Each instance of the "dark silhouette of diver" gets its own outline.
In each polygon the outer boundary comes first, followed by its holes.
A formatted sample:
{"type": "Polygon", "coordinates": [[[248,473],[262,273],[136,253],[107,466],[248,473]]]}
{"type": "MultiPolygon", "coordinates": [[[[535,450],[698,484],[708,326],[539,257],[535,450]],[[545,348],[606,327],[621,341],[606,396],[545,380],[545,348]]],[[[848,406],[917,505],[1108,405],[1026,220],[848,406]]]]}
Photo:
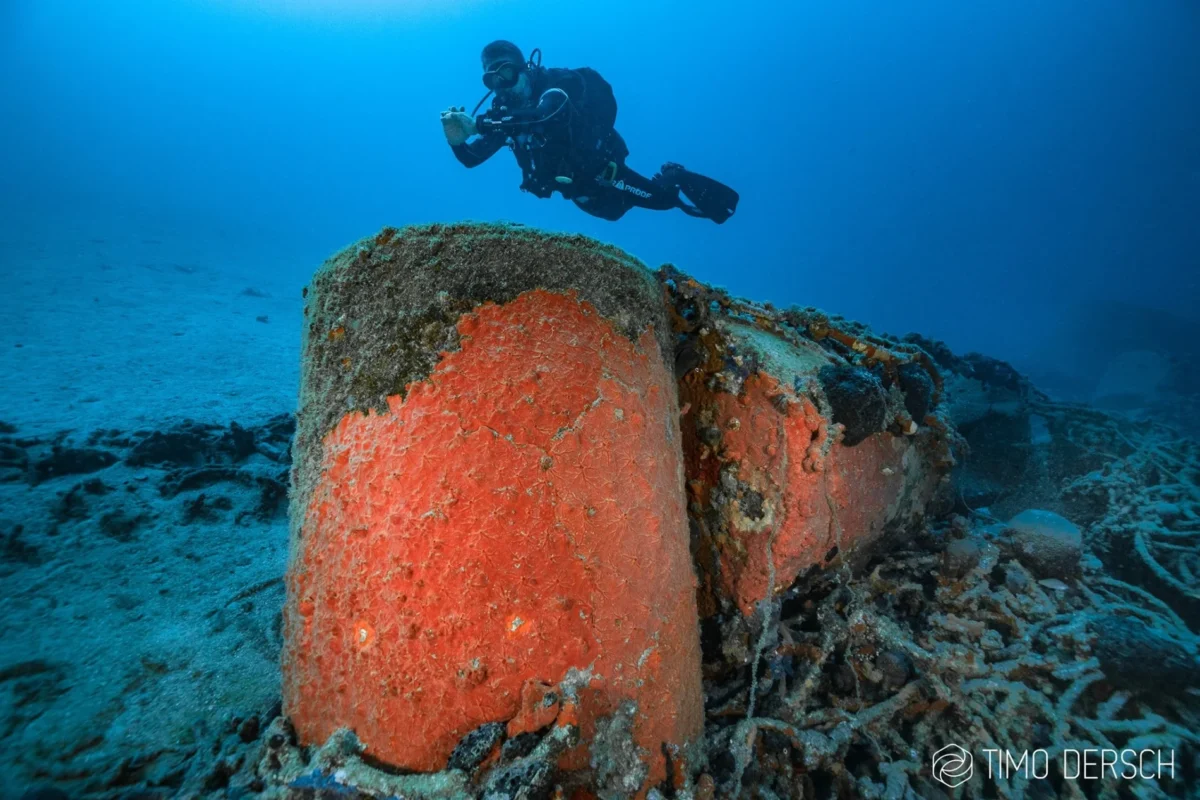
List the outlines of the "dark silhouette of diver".
{"type": "Polygon", "coordinates": [[[470,114],[454,106],[441,114],[445,135],[457,159],[469,169],[480,165],[507,144],[513,150],[524,177],[520,188],[544,199],[557,191],[589,214],[608,220],[618,220],[632,207],[662,210],[678,208],[690,215],[722,223],[734,213],[739,197],[730,187],[669,162],[649,180],[626,165],[629,150],[614,126],[618,107],[610,85],[591,68],[567,69],[541,67],[540,51],[534,50],[527,62],[516,44],[498,39],[482,49],[483,82],[489,91],[470,114]],[[484,114],[476,116],[480,107],[494,93],[493,103],[484,114]]]}

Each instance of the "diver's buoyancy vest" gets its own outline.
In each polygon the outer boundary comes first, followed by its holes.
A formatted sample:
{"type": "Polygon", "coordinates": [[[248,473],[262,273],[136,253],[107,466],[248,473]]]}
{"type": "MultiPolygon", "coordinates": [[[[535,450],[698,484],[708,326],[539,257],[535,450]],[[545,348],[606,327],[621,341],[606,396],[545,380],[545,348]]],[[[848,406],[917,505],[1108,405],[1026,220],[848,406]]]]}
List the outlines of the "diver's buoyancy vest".
{"type": "Polygon", "coordinates": [[[617,109],[611,86],[591,68],[569,69],[542,68],[535,79],[534,93],[539,96],[549,88],[560,88],[567,92],[570,103],[563,116],[534,127],[508,140],[523,174],[522,189],[544,198],[558,191],[568,198],[591,190],[591,184],[609,162],[624,163],[629,148],[614,127],[617,109]]]}

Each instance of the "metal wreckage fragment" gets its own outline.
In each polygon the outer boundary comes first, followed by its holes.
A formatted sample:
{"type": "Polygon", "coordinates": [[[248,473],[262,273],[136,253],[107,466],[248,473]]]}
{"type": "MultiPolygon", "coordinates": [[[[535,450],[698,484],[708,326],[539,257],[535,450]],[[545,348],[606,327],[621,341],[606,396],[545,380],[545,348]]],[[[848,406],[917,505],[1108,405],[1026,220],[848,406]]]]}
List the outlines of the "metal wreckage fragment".
{"type": "Polygon", "coordinates": [[[819,337],[764,310],[720,305],[709,290],[669,270],[654,275],[623,252],[580,237],[552,236],[517,227],[462,225],[385,231],[333,257],[306,292],[304,359],[292,501],[293,535],[284,661],[285,712],[302,745],[319,745],[347,729],[369,760],[411,772],[465,771],[465,787],[494,786],[499,778],[625,794],[691,789],[703,764],[700,617],[733,610],[748,616],[806,571],[859,561],[876,542],[920,517],[951,463],[951,433],[937,414],[937,373],[911,354],[845,346],[830,326],[819,337]],[[542,768],[511,771],[563,727],[560,746],[541,749],[542,768]]]}
{"type": "Polygon", "coordinates": [[[701,608],[705,617],[731,604],[748,616],[808,572],[862,564],[884,538],[893,544],[917,523],[948,480],[959,442],[941,404],[941,377],[929,357],[913,345],[885,342],[813,310],[780,312],[729,297],[666,267],[659,273],[670,301],[674,329],[681,339],[676,367],[681,402],[691,521],[698,534],[697,562],[704,585],[701,608]]]}

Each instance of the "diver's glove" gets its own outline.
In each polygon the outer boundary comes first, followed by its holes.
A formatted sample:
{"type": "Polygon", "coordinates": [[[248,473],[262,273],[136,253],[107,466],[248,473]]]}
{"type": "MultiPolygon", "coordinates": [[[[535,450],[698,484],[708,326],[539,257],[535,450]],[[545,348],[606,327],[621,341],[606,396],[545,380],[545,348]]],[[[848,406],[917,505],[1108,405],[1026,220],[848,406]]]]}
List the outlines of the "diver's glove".
{"type": "Polygon", "coordinates": [[[465,113],[465,107],[452,107],[441,113],[441,119],[445,136],[449,144],[453,146],[463,145],[471,136],[478,134],[475,121],[469,114],[465,113]]]}

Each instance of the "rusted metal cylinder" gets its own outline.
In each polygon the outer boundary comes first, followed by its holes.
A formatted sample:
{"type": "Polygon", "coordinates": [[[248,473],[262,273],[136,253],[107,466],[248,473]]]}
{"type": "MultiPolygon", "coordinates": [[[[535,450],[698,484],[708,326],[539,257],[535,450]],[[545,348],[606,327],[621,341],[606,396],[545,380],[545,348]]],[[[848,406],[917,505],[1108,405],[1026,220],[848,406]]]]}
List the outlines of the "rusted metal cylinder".
{"type": "Polygon", "coordinates": [[[513,733],[554,721],[556,697],[546,691],[570,676],[584,687],[574,708],[583,741],[561,763],[584,768],[596,722],[630,700],[638,703],[632,735],[645,763],[644,787],[666,777],[667,763],[681,764],[703,727],[695,580],[689,549],[676,389],[667,354],[673,352],[660,288],[645,268],[622,252],[581,237],[554,236],[510,226],[456,225],[385,231],[338,254],[321,268],[306,293],[302,380],[291,499],[292,535],[283,663],[285,709],[303,742],[322,742],[339,727],[352,728],[375,760],[420,772],[442,769],[461,738],[486,723],[505,722],[513,733]]]}
{"type": "Polygon", "coordinates": [[[669,281],[677,330],[683,338],[679,384],[691,518],[698,533],[697,560],[703,586],[700,595],[702,617],[728,604],[746,616],[793,585],[798,577],[839,565],[859,565],[908,534],[943,487],[951,465],[955,433],[937,405],[937,377],[914,350],[895,353],[835,330],[819,315],[787,321],[781,313],[725,296],[678,273],[669,281]]]}

